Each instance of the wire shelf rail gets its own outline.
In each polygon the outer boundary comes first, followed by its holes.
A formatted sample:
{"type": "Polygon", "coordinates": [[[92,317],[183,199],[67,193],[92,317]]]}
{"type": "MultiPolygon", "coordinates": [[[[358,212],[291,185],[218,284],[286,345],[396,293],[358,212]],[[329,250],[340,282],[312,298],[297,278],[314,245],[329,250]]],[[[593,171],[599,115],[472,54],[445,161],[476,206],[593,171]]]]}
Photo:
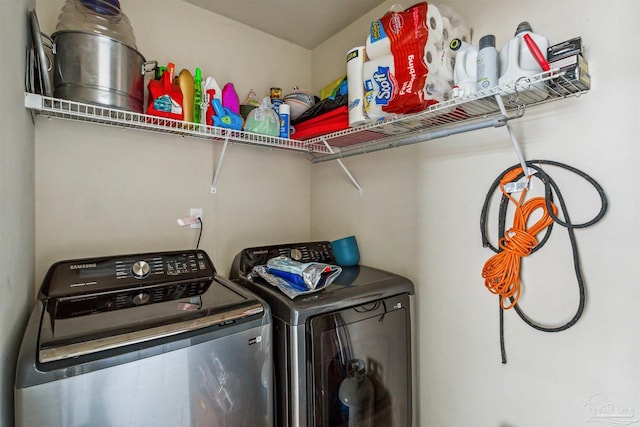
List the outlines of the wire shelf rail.
{"type": "Polygon", "coordinates": [[[220,141],[238,143],[306,153],[308,158],[314,163],[395,147],[421,141],[420,134],[430,134],[424,140],[484,127],[473,122],[485,121],[487,126],[501,126],[508,120],[522,117],[527,107],[575,96],[588,92],[566,78],[564,71],[551,70],[537,75],[519,79],[515,82],[488,89],[465,97],[451,99],[431,106],[420,113],[396,117],[328,134],[302,141],[191,123],[89,104],[66,100],[25,92],[25,107],[43,116],[125,128],[220,141]],[[508,116],[504,117],[495,96],[501,96],[508,116]],[[447,128],[454,129],[450,133],[447,128]]]}

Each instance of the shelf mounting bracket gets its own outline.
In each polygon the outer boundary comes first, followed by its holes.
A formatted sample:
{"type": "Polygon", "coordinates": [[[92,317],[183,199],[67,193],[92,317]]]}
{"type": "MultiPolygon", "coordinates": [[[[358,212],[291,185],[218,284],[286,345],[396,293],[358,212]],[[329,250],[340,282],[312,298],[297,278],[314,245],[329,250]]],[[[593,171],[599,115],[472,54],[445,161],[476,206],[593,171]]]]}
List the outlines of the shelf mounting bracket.
{"type": "MultiPolygon", "coordinates": [[[[533,171],[530,171],[527,165],[524,156],[517,140],[514,132],[510,126],[508,120],[507,120],[505,124],[507,129],[515,152],[524,174],[524,184],[525,188],[529,189],[529,178],[533,171]]],[[[501,96],[496,93],[495,98],[498,105],[501,113],[507,118],[507,114],[505,106],[501,96]]]]}
{"type": "MultiPolygon", "coordinates": [[[[341,159],[337,159],[338,164],[339,164],[348,177],[356,188],[358,192],[358,194],[361,198],[363,195],[363,190],[362,188],[357,181],[349,171],[344,164],[341,159]]],[[[333,149],[327,142],[325,138],[321,138],[323,143],[330,152],[331,154],[335,154],[333,149]]]]}
{"type": "Polygon", "coordinates": [[[222,150],[216,168],[212,182],[210,190],[211,194],[215,194],[216,192],[217,183],[220,173],[225,154],[229,143],[229,136],[226,136],[222,150]]]}

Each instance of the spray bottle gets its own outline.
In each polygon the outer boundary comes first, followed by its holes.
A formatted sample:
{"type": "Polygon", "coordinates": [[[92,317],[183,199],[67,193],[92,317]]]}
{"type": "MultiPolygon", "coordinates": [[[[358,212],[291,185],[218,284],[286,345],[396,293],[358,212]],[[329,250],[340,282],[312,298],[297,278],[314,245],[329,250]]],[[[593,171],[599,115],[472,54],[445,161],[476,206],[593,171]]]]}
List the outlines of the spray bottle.
{"type": "Polygon", "coordinates": [[[193,114],[194,112],[193,122],[199,124],[201,123],[202,107],[201,109],[202,97],[202,76],[200,68],[196,68],[195,72],[194,85],[193,114]]]}
{"type": "Polygon", "coordinates": [[[213,77],[209,76],[205,81],[203,88],[203,95],[204,99],[201,105],[202,110],[201,123],[208,125],[213,125],[212,117],[215,113],[212,106],[212,101],[215,97],[220,100],[222,99],[222,93],[220,88],[216,81],[213,77]]]}

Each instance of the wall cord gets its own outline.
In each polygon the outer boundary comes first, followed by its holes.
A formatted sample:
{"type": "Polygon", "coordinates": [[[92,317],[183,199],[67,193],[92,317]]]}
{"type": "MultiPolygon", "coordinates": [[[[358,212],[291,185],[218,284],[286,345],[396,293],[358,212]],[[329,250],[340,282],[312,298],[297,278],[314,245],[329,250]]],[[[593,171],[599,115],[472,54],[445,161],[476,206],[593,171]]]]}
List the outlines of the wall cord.
{"type": "MultiPolygon", "coordinates": [[[[534,329],[545,332],[559,332],[567,329],[574,325],[581,318],[585,305],[585,288],[575,236],[575,229],[588,227],[599,221],[605,214],[608,206],[608,202],[603,189],[598,182],[588,175],[578,169],[562,163],[548,160],[534,160],[525,162],[528,168],[537,171],[530,178],[535,177],[544,183],[544,200],[546,211],[553,221],[548,226],[542,239],[531,250],[529,254],[536,252],[549,240],[554,223],[566,228],[570,242],[574,267],[579,293],[579,302],[575,313],[569,321],[558,326],[548,327],[531,320],[518,305],[517,300],[514,296],[508,296],[511,306],[525,323],[534,329]],[[591,219],[583,223],[575,224],[571,222],[565,201],[557,184],[539,165],[548,165],[567,170],[586,180],[595,189],[599,196],[601,204],[600,211],[591,219]],[[555,198],[559,205],[562,218],[560,219],[553,203],[555,198]]],[[[487,247],[497,253],[501,253],[503,248],[493,246],[489,241],[487,235],[487,213],[492,196],[499,187],[504,176],[508,174],[515,174],[517,169],[521,170],[514,181],[524,177],[521,165],[519,164],[506,169],[492,184],[487,194],[481,211],[480,224],[483,247],[487,247]]],[[[505,236],[506,226],[506,215],[509,204],[510,198],[503,194],[500,204],[498,218],[498,236],[505,236]]],[[[504,365],[507,361],[504,337],[504,297],[500,296],[499,311],[501,360],[504,365]]]]}
{"type": "Polygon", "coordinates": [[[196,246],[196,250],[198,250],[200,241],[202,236],[203,228],[203,222],[201,218],[199,217],[197,217],[198,220],[200,224],[200,228],[197,242],[196,246]]]}

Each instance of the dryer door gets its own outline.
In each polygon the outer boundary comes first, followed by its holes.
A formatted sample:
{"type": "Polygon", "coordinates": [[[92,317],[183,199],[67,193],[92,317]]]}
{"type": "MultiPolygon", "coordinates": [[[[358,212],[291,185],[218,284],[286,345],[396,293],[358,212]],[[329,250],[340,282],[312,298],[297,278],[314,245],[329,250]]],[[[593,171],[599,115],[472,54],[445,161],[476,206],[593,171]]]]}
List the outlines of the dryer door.
{"type": "Polygon", "coordinates": [[[312,381],[310,385],[310,415],[309,425],[317,427],[332,427],[356,425],[370,427],[409,427],[411,423],[411,360],[409,295],[404,294],[314,317],[310,320],[312,381]]]}

